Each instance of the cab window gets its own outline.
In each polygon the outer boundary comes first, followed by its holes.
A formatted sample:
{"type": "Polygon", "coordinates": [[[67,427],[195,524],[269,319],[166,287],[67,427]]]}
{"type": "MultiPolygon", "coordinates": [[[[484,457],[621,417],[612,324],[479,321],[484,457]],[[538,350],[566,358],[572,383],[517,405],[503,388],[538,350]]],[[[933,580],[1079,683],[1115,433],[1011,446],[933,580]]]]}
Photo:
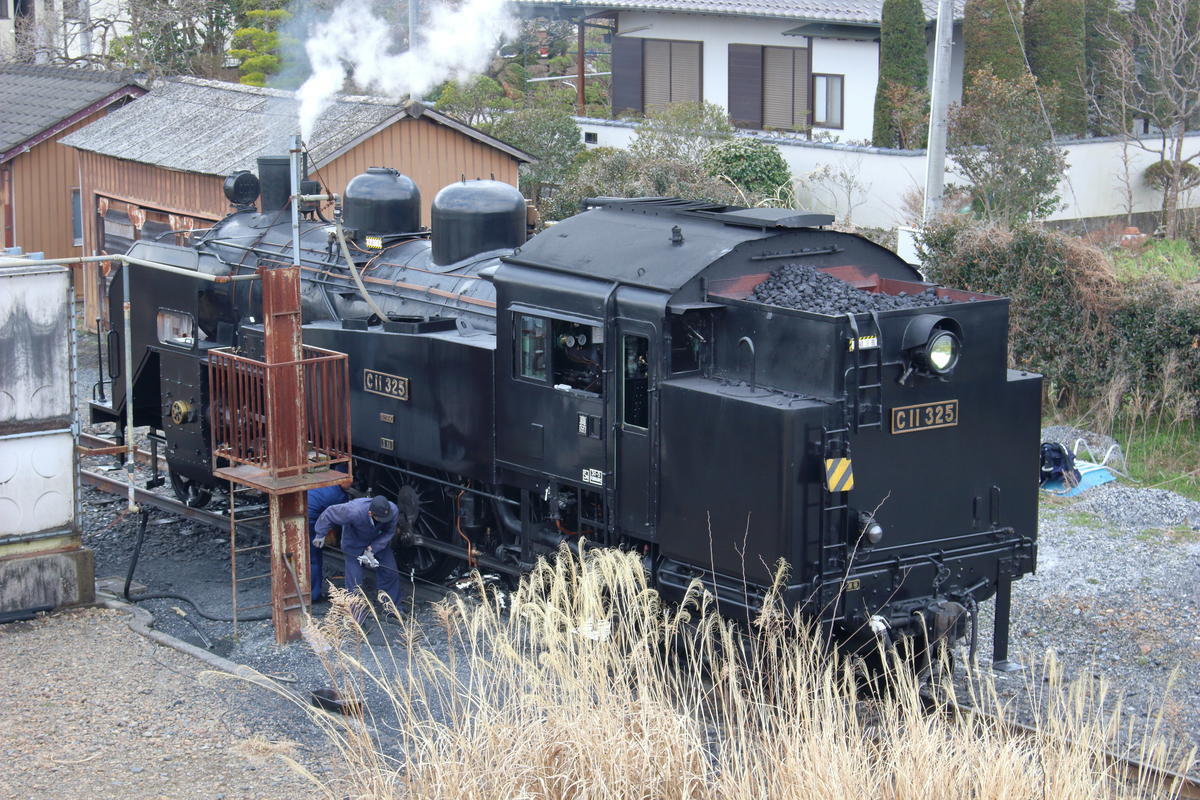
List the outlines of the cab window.
{"type": "MultiPolygon", "coordinates": [[[[189,348],[193,348],[197,340],[197,330],[194,318],[191,314],[167,309],[159,309],[157,316],[157,335],[160,343],[189,348]]],[[[201,331],[198,336],[202,340],[207,338],[201,331]]]]}
{"type": "Polygon", "coordinates": [[[625,425],[644,429],[648,428],[649,410],[648,394],[649,390],[649,367],[648,363],[649,339],[643,336],[627,335],[623,337],[622,348],[623,375],[622,386],[622,420],[625,425]]]}
{"type": "Polygon", "coordinates": [[[670,319],[671,345],[671,373],[691,372],[701,369],[705,361],[704,357],[711,339],[710,315],[695,311],[688,311],[683,314],[671,314],[670,319]]]}
{"type": "Polygon", "coordinates": [[[556,388],[601,394],[603,384],[603,363],[604,341],[603,328],[582,323],[518,313],[514,315],[514,328],[516,339],[516,373],[518,377],[544,383],[548,382],[556,388]]]}
{"type": "Polygon", "coordinates": [[[551,327],[553,383],[556,387],[564,387],[597,394],[601,393],[603,361],[603,328],[561,320],[551,320],[551,327]]]}
{"type": "Polygon", "coordinates": [[[545,381],[547,377],[547,321],[542,318],[524,314],[516,314],[516,328],[518,343],[517,364],[519,376],[539,381],[545,381]]]}

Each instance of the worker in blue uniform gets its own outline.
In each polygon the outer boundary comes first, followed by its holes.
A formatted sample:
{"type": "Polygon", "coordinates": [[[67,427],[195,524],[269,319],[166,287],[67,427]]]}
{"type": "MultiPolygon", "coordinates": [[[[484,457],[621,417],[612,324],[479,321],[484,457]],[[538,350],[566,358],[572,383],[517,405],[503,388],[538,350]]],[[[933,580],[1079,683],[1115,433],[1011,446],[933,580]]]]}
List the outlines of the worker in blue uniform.
{"type": "Polygon", "coordinates": [[[399,513],[397,506],[382,496],[372,498],[360,498],[327,507],[319,516],[315,524],[314,547],[321,548],[330,529],[335,526],[341,526],[341,548],[345,556],[345,579],[347,591],[354,592],[362,582],[367,568],[376,570],[376,586],[389,597],[398,609],[402,608],[401,586],[398,569],[390,543],[396,532],[399,513]]]}
{"type": "MultiPolygon", "coordinates": [[[[349,496],[339,484],[310,490],[307,493],[307,505],[308,527],[310,542],[310,562],[312,603],[316,604],[326,597],[325,586],[323,580],[323,548],[316,543],[315,532],[317,520],[324,511],[331,506],[349,501],[349,496]]],[[[324,544],[323,536],[320,541],[324,544]]]]}

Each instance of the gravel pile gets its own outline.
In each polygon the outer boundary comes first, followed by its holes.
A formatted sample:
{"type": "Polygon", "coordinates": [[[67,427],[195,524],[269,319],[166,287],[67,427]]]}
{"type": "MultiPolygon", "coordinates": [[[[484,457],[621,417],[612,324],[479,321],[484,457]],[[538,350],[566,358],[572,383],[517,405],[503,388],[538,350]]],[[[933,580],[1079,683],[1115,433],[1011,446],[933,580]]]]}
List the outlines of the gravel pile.
{"type": "Polygon", "coordinates": [[[933,287],[913,296],[903,292],[896,295],[870,292],[858,289],[840,279],[807,265],[789,264],[774,270],[768,278],[754,288],[752,298],[759,302],[829,315],[925,307],[949,304],[954,301],[937,296],[933,287]]]}
{"type": "Polygon", "coordinates": [[[1167,490],[1128,487],[1110,483],[1088,491],[1071,507],[1074,511],[1094,514],[1106,523],[1121,529],[1136,531],[1183,528],[1200,533],[1200,502],[1193,501],[1167,490]]]}

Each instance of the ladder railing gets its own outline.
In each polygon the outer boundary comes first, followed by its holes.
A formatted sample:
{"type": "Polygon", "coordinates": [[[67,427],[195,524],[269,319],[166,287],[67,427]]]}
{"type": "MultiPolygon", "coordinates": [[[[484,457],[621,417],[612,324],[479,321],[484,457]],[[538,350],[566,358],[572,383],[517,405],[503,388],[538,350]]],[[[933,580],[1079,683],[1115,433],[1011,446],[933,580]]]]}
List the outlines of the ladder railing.
{"type": "Polygon", "coordinates": [[[855,314],[847,313],[851,336],[849,346],[852,363],[847,367],[845,393],[850,402],[850,409],[846,425],[856,434],[861,428],[882,428],[883,408],[883,348],[882,333],[877,313],[873,310],[870,314],[871,330],[861,330],[855,314]]]}

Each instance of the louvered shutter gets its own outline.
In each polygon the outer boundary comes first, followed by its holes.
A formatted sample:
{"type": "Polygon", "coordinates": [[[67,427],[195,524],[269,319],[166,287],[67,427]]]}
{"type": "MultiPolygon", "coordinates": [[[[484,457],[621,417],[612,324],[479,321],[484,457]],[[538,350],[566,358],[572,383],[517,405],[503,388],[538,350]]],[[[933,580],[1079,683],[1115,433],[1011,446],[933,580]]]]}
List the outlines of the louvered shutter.
{"type": "Polygon", "coordinates": [[[809,126],[809,89],[810,85],[809,62],[809,51],[805,49],[797,49],[792,52],[794,57],[793,108],[793,127],[797,130],[807,130],[809,126]]]}
{"type": "Polygon", "coordinates": [[[617,35],[612,42],[612,105],[615,114],[630,111],[641,113],[643,109],[643,42],[641,38],[617,35]]]}
{"type": "Polygon", "coordinates": [[[763,52],[763,126],[767,128],[784,129],[791,129],[794,124],[793,105],[794,99],[794,55],[790,48],[764,47],[763,52]]]}
{"type": "Polygon", "coordinates": [[[762,127],[763,93],[763,47],[756,45],[730,44],[728,51],[728,109],[732,123],[739,127],[756,129],[762,127]]]}
{"type": "Polygon", "coordinates": [[[697,42],[671,42],[670,87],[670,102],[689,102],[696,103],[700,101],[701,44],[697,42]]]}
{"type": "Polygon", "coordinates": [[[671,100],[671,43],[667,41],[647,39],[644,40],[643,62],[643,98],[644,108],[647,112],[667,105],[671,100]]]}

